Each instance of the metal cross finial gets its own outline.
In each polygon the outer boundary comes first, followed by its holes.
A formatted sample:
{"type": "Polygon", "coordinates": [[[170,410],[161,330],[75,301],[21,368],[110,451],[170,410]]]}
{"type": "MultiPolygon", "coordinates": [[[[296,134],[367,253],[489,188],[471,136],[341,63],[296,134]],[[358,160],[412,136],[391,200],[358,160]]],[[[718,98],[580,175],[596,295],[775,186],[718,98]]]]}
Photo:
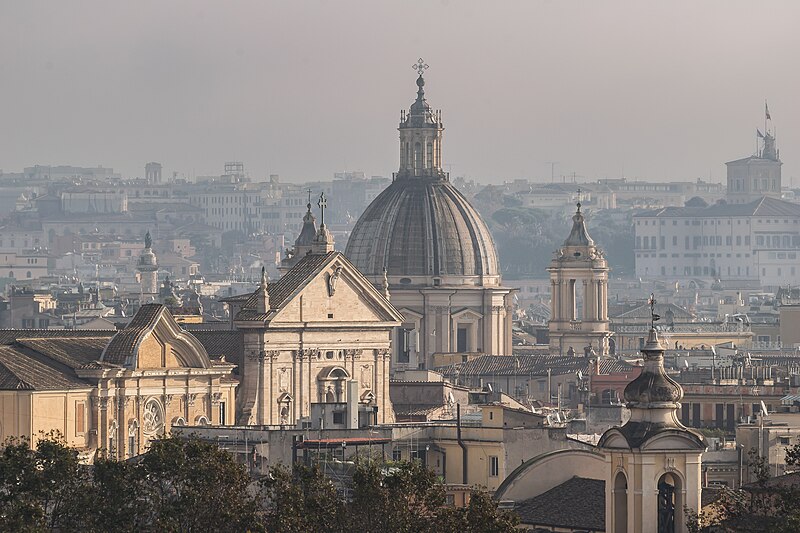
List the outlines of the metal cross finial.
{"type": "Polygon", "coordinates": [[[411,66],[421,77],[425,70],[427,70],[430,66],[426,64],[422,58],[419,58],[417,63],[411,66]]]}
{"type": "Polygon", "coordinates": [[[312,189],[310,188],[307,189],[308,197],[308,206],[310,210],[311,203],[311,199],[312,189]]]}
{"type": "Polygon", "coordinates": [[[324,225],[324,212],[327,207],[327,199],[323,191],[320,195],[319,199],[317,203],[317,204],[320,209],[321,215],[321,219],[320,221],[321,225],[324,225]]]}
{"type": "Polygon", "coordinates": [[[651,293],[648,303],[650,307],[651,317],[651,328],[655,328],[655,322],[661,319],[660,315],[656,314],[655,311],[656,300],[654,294],[655,293],[651,293]]]}

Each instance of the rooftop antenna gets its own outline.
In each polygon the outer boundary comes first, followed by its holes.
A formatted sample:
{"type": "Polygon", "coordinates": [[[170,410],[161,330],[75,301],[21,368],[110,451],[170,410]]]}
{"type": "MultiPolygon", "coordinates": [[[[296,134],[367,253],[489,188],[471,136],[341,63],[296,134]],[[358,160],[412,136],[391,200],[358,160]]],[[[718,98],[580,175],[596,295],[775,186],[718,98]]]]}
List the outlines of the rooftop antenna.
{"type": "Polygon", "coordinates": [[[549,164],[550,165],[551,175],[551,183],[555,182],[554,181],[554,172],[555,166],[560,163],[556,161],[546,161],[545,164],[549,164]]]}

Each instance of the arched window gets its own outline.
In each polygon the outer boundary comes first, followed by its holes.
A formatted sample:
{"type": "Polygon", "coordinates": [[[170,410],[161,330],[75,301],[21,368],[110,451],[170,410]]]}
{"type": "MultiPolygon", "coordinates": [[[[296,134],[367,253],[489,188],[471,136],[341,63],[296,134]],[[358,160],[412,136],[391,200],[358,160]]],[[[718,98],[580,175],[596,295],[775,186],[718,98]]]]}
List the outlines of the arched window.
{"type": "Polygon", "coordinates": [[[203,415],[202,415],[197,418],[196,423],[197,426],[206,426],[210,425],[210,423],[207,417],[203,415]]]}
{"type": "Polygon", "coordinates": [[[613,491],[614,533],[627,533],[627,481],[624,472],[618,472],[615,478],[613,491]]]}
{"type": "Polygon", "coordinates": [[[426,168],[428,169],[432,169],[433,167],[433,143],[429,142],[427,143],[426,158],[426,168]]]}
{"type": "Polygon", "coordinates": [[[674,474],[668,473],[662,476],[658,482],[657,519],[659,533],[674,533],[676,530],[676,520],[680,519],[681,507],[682,503],[680,500],[680,480],[674,474]]]}
{"type": "Polygon", "coordinates": [[[422,164],[422,146],[420,142],[416,142],[414,146],[414,156],[413,167],[415,171],[421,170],[422,164]]]}
{"type": "Polygon", "coordinates": [[[26,273],[26,277],[31,279],[32,275],[31,271],[27,271],[26,273]]]}
{"type": "Polygon", "coordinates": [[[135,457],[138,453],[138,442],[139,424],[137,420],[132,420],[128,426],[128,446],[127,453],[128,457],[135,457]]]}

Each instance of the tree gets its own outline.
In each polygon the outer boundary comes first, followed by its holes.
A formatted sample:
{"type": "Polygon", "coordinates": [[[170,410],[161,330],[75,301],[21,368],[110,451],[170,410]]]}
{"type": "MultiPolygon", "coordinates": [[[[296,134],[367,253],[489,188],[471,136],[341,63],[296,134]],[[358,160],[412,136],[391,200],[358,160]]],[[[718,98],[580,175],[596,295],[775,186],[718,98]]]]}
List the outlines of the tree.
{"type": "Polygon", "coordinates": [[[53,432],[41,436],[34,450],[27,439],[10,439],[5,442],[0,462],[0,531],[42,531],[63,529],[67,530],[74,529],[83,511],[76,503],[74,496],[83,492],[89,480],[85,467],[79,463],[77,451],[67,446],[59,433],[53,432]]]}
{"type": "Polygon", "coordinates": [[[244,466],[236,463],[232,455],[217,446],[194,437],[184,438],[171,437],[152,442],[148,451],[142,456],[139,468],[144,479],[142,496],[150,501],[153,528],[160,531],[190,532],[195,531],[257,531],[263,529],[259,516],[254,494],[248,490],[251,480],[244,466]]]}
{"type": "Polygon", "coordinates": [[[357,462],[353,470],[352,480],[337,486],[322,474],[319,469],[300,467],[291,472],[279,467],[274,469],[263,483],[267,505],[265,521],[269,532],[290,533],[324,530],[331,533],[357,531],[389,533],[479,533],[510,533],[516,530],[517,516],[498,510],[497,505],[486,492],[475,490],[468,508],[458,509],[447,505],[445,488],[437,476],[418,461],[387,464],[381,461],[367,460],[357,462]]]}

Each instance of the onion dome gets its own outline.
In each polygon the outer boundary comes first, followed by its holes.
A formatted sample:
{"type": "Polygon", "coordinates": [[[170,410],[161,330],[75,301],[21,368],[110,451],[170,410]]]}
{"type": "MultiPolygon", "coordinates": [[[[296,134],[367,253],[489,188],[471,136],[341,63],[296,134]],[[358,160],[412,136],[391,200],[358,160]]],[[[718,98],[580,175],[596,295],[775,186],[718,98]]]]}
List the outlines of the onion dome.
{"type": "Polygon", "coordinates": [[[647,341],[642,350],[644,357],[644,367],[642,373],[627,385],[624,391],[624,398],[629,408],[649,408],[653,406],[675,408],[679,407],[678,403],[683,396],[683,391],[680,385],[666,374],[663,365],[663,359],[664,349],[659,340],[655,329],[651,327],[647,341]]]}

